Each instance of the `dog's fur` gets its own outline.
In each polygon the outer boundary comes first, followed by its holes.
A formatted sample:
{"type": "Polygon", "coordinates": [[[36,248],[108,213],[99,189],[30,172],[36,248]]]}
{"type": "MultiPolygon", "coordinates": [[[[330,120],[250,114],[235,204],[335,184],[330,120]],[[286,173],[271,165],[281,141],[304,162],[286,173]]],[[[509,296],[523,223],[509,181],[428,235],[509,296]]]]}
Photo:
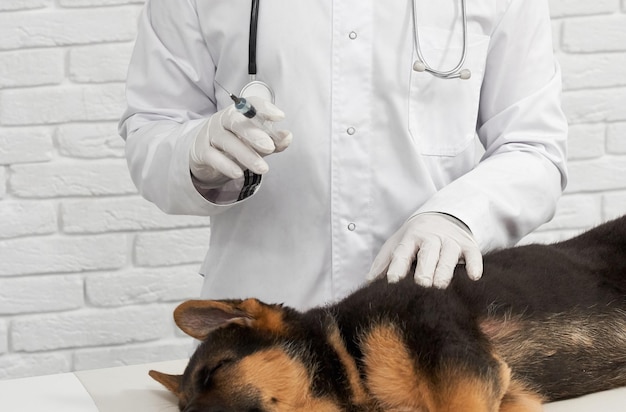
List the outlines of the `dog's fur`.
{"type": "Polygon", "coordinates": [[[452,284],[445,290],[416,286],[410,277],[394,285],[380,279],[333,305],[302,312],[280,305],[268,305],[255,300],[187,301],[175,310],[175,321],[184,332],[203,341],[194,353],[183,375],[168,375],[153,371],[149,374],[177,395],[181,412],[298,411],[335,412],[341,411],[502,412],[541,411],[541,402],[563,399],[626,385],[626,216],[598,227],[568,241],[550,245],[530,245],[507,249],[484,256],[484,277],[477,282],[469,281],[463,267],[458,265],[452,284]]]}

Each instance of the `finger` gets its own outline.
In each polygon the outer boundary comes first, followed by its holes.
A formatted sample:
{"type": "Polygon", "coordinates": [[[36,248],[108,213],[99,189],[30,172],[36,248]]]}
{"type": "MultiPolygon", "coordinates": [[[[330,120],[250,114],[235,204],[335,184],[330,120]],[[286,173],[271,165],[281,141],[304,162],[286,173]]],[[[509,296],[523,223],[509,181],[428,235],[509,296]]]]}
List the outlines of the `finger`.
{"type": "Polygon", "coordinates": [[[367,281],[372,281],[379,277],[382,273],[383,274],[388,267],[391,260],[391,255],[394,248],[397,242],[396,237],[392,235],[383,245],[374,260],[366,277],[367,281]]]}
{"type": "Polygon", "coordinates": [[[434,272],[439,258],[441,247],[441,242],[437,239],[423,242],[420,246],[417,256],[416,271],[415,269],[414,279],[416,283],[422,286],[429,287],[433,285],[434,272]]]}
{"type": "Polygon", "coordinates": [[[274,142],[275,148],[275,152],[281,152],[287,148],[291,144],[293,137],[292,132],[285,130],[279,130],[269,135],[274,142]]]}
{"type": "Polygon", "coordinates": [[[385,242],[374,259],[369,272],[366,278],[369,282],[377,278],[381,275],[385,273],[389,266],[392,257],[392,253],[402,236],[402,232],[396,232],[389,238],[385,242]]]}
{"type": "Polygon", "coordinates": [[[408,273],[411,265],[415,257],[417,247],[415,243],[405,238],[403,238],[397,245],[392,252],[391,259],[387,273],[387,278],[390,283],[394,283],[405,277],[408,273]]]}
{"type": "Polygon", "coordinates": [[[483,261],[481,251],[477,248],[471,248],[464,250],[463,254],[465,261],[466,272],[467,272],[469,278],[473,280],[477,280],[481,278],[483,273],[483,261]]]}
{"type": "Polygon", "coordinates": [[[236,136],[230,132],[226,132],[214,137],[211,141],[211,145],[215,148],[222,151],[227,156],[229,156],[236,160],[239,164],[257,174],[264,174],[269,170],[269,166],[255,150],[251,148],[236,136]]]}
{"type": "Polygon", "coordinates": [[[255,107],[258,116],[260,116],[265,120],[274,121],[272,122],[281,121],[285,119],[285,113],[280,109],[269,101],[260,97],[252,96],[246,99],[255,107]]]}
{"type": "Polygon", "coordinates": [[[455,268],[461,255],[461,247],[454,241],[443,240],[442,246],[436,268],[434,273],[433,286],[440,288],[446,288],[450,283],[453,277],[455,268]]]}
{"type": "Polygon", "coordinates": [[[207,167],[197,166],[193,172],[196,177],[201,180],[213,180],[216,175],[216,171],[226,176],[231,179],[238,179],[243,177],[243,169],[235,162],[218,149],[209,146],[203,154],[202,161],[198,164],[205,164],[207,167]]]}
{"type": "Polygon", "coordinates": [[[261,155],[267,155],[274,152],[276,148],[273,140],[267,132],[262,129],[250,120],[242,116],[242,120],[231,123],[228,129],[261,155]]]}
{"type": "Polygon", "coordinates": [[[389,255],[383,256],[378,255],[372,264],[368,273],[366,276],[366,281],[371,282],[379,278],[384,272],[387,268],[389,264],[389,255]]]}

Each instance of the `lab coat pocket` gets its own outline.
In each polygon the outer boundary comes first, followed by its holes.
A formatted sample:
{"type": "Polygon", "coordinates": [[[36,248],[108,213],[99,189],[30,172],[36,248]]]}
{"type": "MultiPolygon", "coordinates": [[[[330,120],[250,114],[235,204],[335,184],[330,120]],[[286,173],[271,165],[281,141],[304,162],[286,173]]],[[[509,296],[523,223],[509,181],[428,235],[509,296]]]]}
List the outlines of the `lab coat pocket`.
{"type": "MultiPolygon", "coordinates": [[[[489,40],[489,36],[468,32],[468,42],[466,59],[463,68],[471,70],[471,78],[466,80],[458,79],[439,79],[428,73],[412,71],[410,82],[409,113],[409,129],[418,150],[424,156],[455,156],[472,144],[475,136],[481,86],[484,75],[489,40]]],[[[419,31],[422,54],[429,65],[437,70],[446,71],[455,67],[462,58],[462,45],[448,46],[451,40],[458,40],[459,34],[431,27],[423,27],[419,31]]],[[[418,58],[415,51],[413,62],[418,58]]]]}

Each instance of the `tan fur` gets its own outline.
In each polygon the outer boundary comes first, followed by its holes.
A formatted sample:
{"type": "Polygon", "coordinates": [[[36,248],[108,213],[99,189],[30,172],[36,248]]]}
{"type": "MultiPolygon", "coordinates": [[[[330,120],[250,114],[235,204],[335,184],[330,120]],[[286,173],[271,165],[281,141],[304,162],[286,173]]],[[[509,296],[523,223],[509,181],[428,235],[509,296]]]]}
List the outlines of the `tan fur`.
{"type": "Polygon", "coordinates": [[[536,392],[527,387],[522,383],[514,380],[510,383],[509,388],[502,401],[499,412],[542,412],[543,410],[542,406],[543,400],[536,392]]]}
{"type": "Polygon", "coordinates": [[[180,388],[181,375],[173,375],[167,374],[153,370],[149,370],[149,376],[155,380],[160,383],[176,396],[180,398],[182,395],[180,388]]]}
{"type": "Polygon", "coordinates": [[[529,358],[536,358],[540,355],[546,357],[552,356],[559,351],[584,350],[616,354],[621,353],[626,354],[624,350],[619,351],[614,348],[626,348],[626,314],[621,309],[614,309],[614,315],[601,317],[597,316],[592,319],[587,316],[570,313],[563,313],[553,314],[541,320],[523,320],[521,316],[489,317],[480,321],[480,328],[494,345],[496,351],[513,367],[529,358]]]}
{"type": "Polygon", "coordinates": [[[254,387],[262,396],[262,400],[265,408],[273,412],[308,412],[312,411],[327,412],[340,412],[331,399],[315,398],[311,392],[310,371],[299,361],[288,356],[282,349],[273,348],[255,353],[241,360],[233,372],[232,382],[243,391],[247,387],[254,387]]]}
{"type": "Polygon", "coordinates": [[[199,300],[189,300],[178,306],[174,312],[174,319],[179,328],[189,335],[199,340],[204,340],[214,329],[231,324],[238,324],[244,326],[249,326],[279,334],[286,334],[286,326],[279,306],[262,305],[257,299],[250,298],[236,303],[230,302],[199,300]],[[218,322],[204,322],[205,319],[212,319],[212,317],[203,315],[211,312],[217,312],[225,314],[218,322]]]}
{"type": "Polygon", "coordinates": [[[455,412],[459,411],[470,412],[498,412],[500,407],[500,401],[509,387],[511,371],[507,364],[498,357],[494,356],[499,366],[497,370],[497,376],[478,376],[463,370],[458,365],[452,364],[442,367],[438,374],[438,379],[441,383],[433,388],[433,397],[436,402],[436,406],[431,412],[455,412]]]}
{"type": "Polygon", "coordinates": [[[496,412],[499,408],[499,402],[509,384],[510,376],[510,369],[501,359],[495,356],[500,366],[497,382],[490,382],[488,378],[474,376],[453,365],[441,369],[438,374],[440,384],[433,383],[432,378],[419,370],[419,366],[404,343],[400,332],[392,325],[380,325],[367,332],[362,340],[367,387],[379,402],[381,409],[387,411],[454,412],[496,412]]]}
{"type": "Polygon", "coordinates": [[[284,321],[283,317],[283,313],[278,307],[274,306],[263,305],[256,299],[251,298],[245,300],[239,305],[239,309],[251,315],[254,320],[254,327],[258,329],[270,331],[280,335],[286,334],[287,326],[284,321]]]}
{"type": "Polygon", "coordinates": [[[328,341],[338,355],[348,377],[348,382],[353,395],[353,402],[358,405],[363,405],[369,402],[369,398],[364,387],[359,374],[355,360],[348,352],[337,328],[335,324],[329,334],[328,341]]]}
{"type": "Polygon", "coordinates": [[[410,352],[403,342],[402,334],[392,325],[379,325],[367,333],[362,339],[362,343],[367,387],[374,397],[379,400],[381,408],[386,411],[392,410],[434,411],[435,401],[432,396],[428,383],[415,369],[415,365],[410,352]]]}

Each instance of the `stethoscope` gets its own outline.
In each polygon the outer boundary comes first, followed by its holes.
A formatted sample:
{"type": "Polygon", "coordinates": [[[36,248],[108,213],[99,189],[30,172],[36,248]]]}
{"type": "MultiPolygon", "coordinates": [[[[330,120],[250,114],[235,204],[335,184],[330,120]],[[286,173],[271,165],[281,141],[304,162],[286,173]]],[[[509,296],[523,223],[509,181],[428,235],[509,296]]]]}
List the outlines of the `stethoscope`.
{"type": "Polygon", "coordinates": [[[265,99],[273,103],[275,102],[275,96],[272,88],[267,83],[257,80],[256,81],[257,68],[256,64],[257,38],[259,7],[260,0],[252,0],[250,20],[249,42],[248,55],[249,56],[248,65],[249,82],[241,89],[240,96],[243,97],[257,96],[265,99]]]}
{"type": "Polygon", "coordinates": [[[467,25],[466,4],[466,0],[461,0],[462,18],[463,34],[462,38],[463,42],[461,57],[458,63],[453,69],[446,71],[435,69],[427,63],[420,46],[417,16],[416,5],[416,1],[412,0],[412,9],[414,24],[414,38],[416,50],[418,58],[413,65],[413,70],[420,72],[427,72],[438,78],[445,79],[455,79],[457,78],[465,80],[471,78],[471,70],[463,68],[467,54],[467,25]]]}
{"type": "MultiPolygon", "coordinates": [[[[420,45],[416,6],[416,0],[412,0],[412,6],[414,37],[415,46],[418,59],[413,64],[413,70],[420,72],[426,72],[440,79],[455,79],[457,78],[465,80],[471,78],[471,71],[463,67],[467,54],[467,25],[466,0],[460,0],[462,13],[462,25],[463,31],[462,38],[463,44],[461,56],[456,66],[452,69],[447,71],[436,69],[429,65],[425,58],[420,45]]],[[[274,103],[275,99],[274,93],[271,87],[266,83],[256,79],[257,69],[256,62],[257,40],[257,34],[259,14],[259,6],[260,0],[251,0],[251,8],[248,56],[249,54],[248,71],[250,81],[241,89],[240,96],[244,97],[257,96],[262,97],[274,103]]]]}

